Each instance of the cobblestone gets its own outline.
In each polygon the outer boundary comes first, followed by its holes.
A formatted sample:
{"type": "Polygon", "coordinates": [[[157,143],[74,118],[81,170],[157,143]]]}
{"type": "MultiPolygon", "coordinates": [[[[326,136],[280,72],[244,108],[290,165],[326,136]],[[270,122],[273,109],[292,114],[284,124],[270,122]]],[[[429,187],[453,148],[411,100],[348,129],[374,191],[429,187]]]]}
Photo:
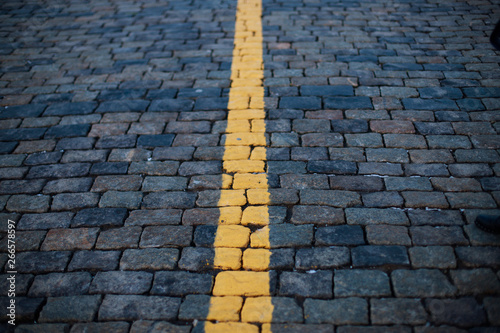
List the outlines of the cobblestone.
{"type": "MultiPolygon", "coordinates": [[[[7,42],[0,52],[0,218],[16,221],[16,332],[201,332],[205,331],[284,332],[490,332],[499,326],[500,260],[498,236],[480,230],[473,222],[478,214],[499,214],[500,174],[498,97],[499,55],[488,40],[499,13],[493,2],[385,2],[217,1],[148,2],[132,0],[104,3],[96,0],[30,4],[13,0],[2,6],[0,33],[7,42]]],[[[8,252],[0,253],[1,267],[8,265],[8,252]]],[[[0,331],[11,331],[4,313],[0,331]]],[[[8,288],[7,274],[2,274],[0,288],[8,288]]],[[[9,239],[3,229],[0,242],[6,247],[9,239]]]]}

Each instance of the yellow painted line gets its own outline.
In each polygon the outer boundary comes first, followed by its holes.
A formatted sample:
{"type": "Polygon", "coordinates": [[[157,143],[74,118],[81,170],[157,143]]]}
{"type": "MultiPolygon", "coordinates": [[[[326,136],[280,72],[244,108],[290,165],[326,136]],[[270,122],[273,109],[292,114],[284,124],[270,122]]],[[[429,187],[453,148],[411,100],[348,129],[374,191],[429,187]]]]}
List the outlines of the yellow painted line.
{"type": "Polygon", "coordinates": [[[229,95],[227,125],[225,133],[222,138],[225,148],[223,163],[224,172],[233,175],[231,186],[221,190],[218,204],[221,214],[214,244],[215,250],[214,266],[222,270],[217,274],[207,320],[216,322],[206,322],[204,327],[206,332],[259,332],[258,323],[271,323],[273,308],[270,295],[270,276],[268,271],[271,254],[269,247],[269,231],[266,227],[269,223],[269,186],[265,172],[266,160],[266,149],[269,139],[265,132],[265,112],[264,108],[262,26],[262,0],[239,0],[237,5],[234,44],[231,73],[231,86],[229,95]],[[265,228],[252,232],[248,225],[254,225],[265,228]],[[248,195],[252,191],[257,191],[250,200],[248,195]]]}

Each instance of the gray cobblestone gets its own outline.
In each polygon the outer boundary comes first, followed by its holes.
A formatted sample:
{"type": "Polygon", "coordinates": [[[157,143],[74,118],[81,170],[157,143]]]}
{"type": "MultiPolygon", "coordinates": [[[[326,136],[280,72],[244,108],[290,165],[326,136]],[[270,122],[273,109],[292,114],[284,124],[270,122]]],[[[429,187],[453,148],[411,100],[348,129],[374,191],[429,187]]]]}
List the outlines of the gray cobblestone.
{"type": "Polygon", "coordinates": [[[365,299],[352,297],[354,298],[349,298],[330,300],[322,300],[306,299],[304,306],[304,311],[306,319],[306,323],[316,324],[319,323],[331,323],[337,325],[346,325],[367,324],[369,320],[368,317],[368,305],[365,299]]]}

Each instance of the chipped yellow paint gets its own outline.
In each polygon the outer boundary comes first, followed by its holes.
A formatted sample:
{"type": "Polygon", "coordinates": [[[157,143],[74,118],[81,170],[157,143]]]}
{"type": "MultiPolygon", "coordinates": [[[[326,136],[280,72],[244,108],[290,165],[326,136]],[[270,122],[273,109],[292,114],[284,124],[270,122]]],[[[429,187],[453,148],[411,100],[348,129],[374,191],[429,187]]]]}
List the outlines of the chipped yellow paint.
{"type": "Polygon", "coordinates": [[[267,158],[267,152],[266,148],[262,147],[255,147],[251,152],[250,159],[253,160],[261,160],[265,161],[267,158]]]}
{"type": "Polygon", "coordinates": [[[232,189],[221,190],[218,206],[221,212],[214,244],[215,252],[214,267],[223,270],[216,275],[211,303],[207,320],[216,320],[224,323],[205,322],[204,326],[205,332],[259,332],[259,327],[248,323],[268,323],[272,321],[273,306],[271,301],[269,265],[271,256],[270,248],[269,235],[269,214],[267,206],[270,202],[269,186],[266,171],[266,148],[270,141],[266,133],[263,84],[264,72],[262,49],[262,0],[238,0],[231,74],[231,87],[229,93],[227,126],[222,138],[225,149],[223,160],[223,169],[225,173],[232,174],[232,189]],[[265,227],[252,233],[248,225],[265,227]],[[247,200],[252,195],[252,202],[247,200]]]}
{"type": "Polygon", "coordinates": [[[270,248],[269,228],[270,227],[266,226],[252,233],[250,240],[250,244],[252,248],[270,248]]]}

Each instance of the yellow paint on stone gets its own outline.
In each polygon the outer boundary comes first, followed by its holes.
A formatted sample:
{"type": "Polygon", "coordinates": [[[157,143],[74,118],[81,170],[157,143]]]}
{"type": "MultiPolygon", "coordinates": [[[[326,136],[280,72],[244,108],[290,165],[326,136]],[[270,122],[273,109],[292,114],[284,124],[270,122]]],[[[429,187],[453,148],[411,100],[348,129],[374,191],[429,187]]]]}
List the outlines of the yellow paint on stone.
{"type": "Polygon", "coordinates": [[[232,225],[239,224],[241,223],[242,209],[242,208],[238,206],[233,206],[235,207],[220,207],[219,210],[219,220],[218,224],[221,225],[232,225]]]}
{"type": "Polygon", "coordinates": [[[262,173],[263,174],[244,174],[236,173],[234,176],[233,189],[253,189],[257,188],[262,189],[267,189],[268,185],[267,180],[267,175],[262,173]]]}
{"type": "Polygon", "coordinates": [[[243,225],[257,225],[264,226],[269,224],[269,214],[267,206],[248,206],[243,212],[241,223],[243,225]]]}
{"type": "Polygon", "coordinates": [[[257,120],[252,120],[251,125],[251,131],[255,133],[265,133],[266,128],[265,121],[260,119],[255,119],[257,120]]]}
{"type": "Polygon", "coordinates": [[[234,96],[228,103],[228,108],[231,109],[244,110],[248,108],[249,107],[250,99],[248,96],[234,96]]]}
{"type": "Polygon", "coordinates": [[[223,162],[224,172],[233,174],[232,190],[222,190],[218,204],[221,212],[214,244],[215,252],[214,265],[223,270],[216,275],[211,304],[207,320],[230,321],[226,323],[204,323],[205,332],[258,332],[260,327],[240,322],[235,313],[241,314],[243,321],[263,323],[271,321],[273,309],[270,297],[247,300],[242,310],[241,298],[232,296],[270,296],[270,276],[268,271],[271,254],[269,250],[255,248],[269,247],[269,229],[264,228],[252,233],[245,225],[267,225],[269,221],[268,204],[269,198],[267,177],[265,173],[266,159],[266,148],[269,140],[266,132],[264,102],[262,46],[263,42],[261,17],[262,13],[262,0],[238,0],[235,28],[234,45],[231,72],[231,86],[229,94],[227,125],[222,141],[225,147],[223,162]],[[254,202],[261,201],[257,204],[252,203],[242,212],[242,207],[248,205],[244,190],[249,197],[253,194],[254,202]],[[240,271],[241,265],[253,271],[240,271]],[[246,248],[243,255],[240,250],[246,248]],[[254,249],[248,247],[249,243],[254,249]],[[226,310],[229,314],[224,316],[226,310]]]}
{"type": "Polygon", "coordinates": [[[217,274],[213,291],[213,295],[218,296],[270,296],[270,291],[269,285],[270,281],[270,277],[268,272],[233,271],[224,271],[217,274]]]}
{"type": "Polygon", "coordinates": [[[260,173],[265,171],[265,165],[264,161],[244,160],[232,160],[228,161],[224,161],[223,166],[224,170],[229,173],[260,173]]]}
{"type": "Polygon", "coordinates": [[[241,314],[241,319],[243,322],[247,322],[270,323],[272,320],[272,314],[274,308],[272,302],[271,297],[257,297],[253,298],[246,298],[241,314]]]}
{"type": "Polygon", "coordinates": [[[241,249],[237,248],[232,248],[216,247],[215,250],[214,263],[214,268],[228,270],[237,270],[241,268],[242,262],[242,253],[241,249]]]}
{"type": "Polygon", "coordinates": [[[210,301],[210,311],[206,319],[209,320],[222,321],[224,322],[229,321],[239,321],[240,317],[240,311],[242,307],[243,301],[243,297],[231,296],[227,296],[223,297],[212,297],[210,301]]]}
{"type": "MultiPolygon", "coordinates": [[[[219,225],[217,231],[216,236],[214,242],[214,247],[224,247],[243,248],[247,246],[249,242],[250,230],[249,228],[239,225],[219,225]]],[[[218,258],[214,258],[214,262],[217,262],[218,258]]]]}
{"type": "Polygon", "coordinates": [[[248,120],[236,120],[228,122],[226,129],[226,133],[233,133],[250,132],[251,124],[248,120]]]}
{"type": "Polygon", "coordinates": [[[250,159],[253,160],[263,160],[263,161],[267,160],[267,149],[264,147],[255,147],[251,152],[250,159]]]}
{"type": "Polygon", "coordinates": [[[228,122],[232,120],[237,120],[244,119],[248,120],[255,119],[264,119],[265,117],[265,113],[263,110],[253,109],[250,109],[246,110],[237,110],[231,111],[231,112],[228,116],[228,122]]]}
{"type": "Polygon", "coordinates": [[[267,142],[267,137],[262,133],[252,133],[230,133],[223,135],[223,139],[226,146],[266,146],[267,142]]]}
{"type": "Polygon", "coordinates": [[[251,148],[247,146],[227,146],[229,147],[225,147],[225,151],[224,156],[225,161],[232,160],[243,160],[248,159],[248,158],[250,154],[251,148]]]}
{"type": "Polygon", "coordinates": [[[271,251],[267,249],[256,249],[248,248],[243,253],[243,268],[247,270],[258,271],[266,271],[269,267],[271,255],[271,251]]]}
{"type": "Polygon", "coordinates": [[[267,205],[271,203],[270,194],[268,190],[258,189],[251,189],[247,190],[247,199],[249,204],[252,205],[267,205]]]}
{"type": "Polygon", "coordinates": [[[269,226],[266,226],[253,232],[250,238],[250,246],[253,248],[270,248],[269,230],[270,232],[269,226]]]}
{"type": "Polygon", "coordinates": [[[246,200],[245,191],[243,190],[221,190],[219,199],[218,204],[219,207],[230,206],[241,206],[245,205],[247,201],[246,200]]]}

